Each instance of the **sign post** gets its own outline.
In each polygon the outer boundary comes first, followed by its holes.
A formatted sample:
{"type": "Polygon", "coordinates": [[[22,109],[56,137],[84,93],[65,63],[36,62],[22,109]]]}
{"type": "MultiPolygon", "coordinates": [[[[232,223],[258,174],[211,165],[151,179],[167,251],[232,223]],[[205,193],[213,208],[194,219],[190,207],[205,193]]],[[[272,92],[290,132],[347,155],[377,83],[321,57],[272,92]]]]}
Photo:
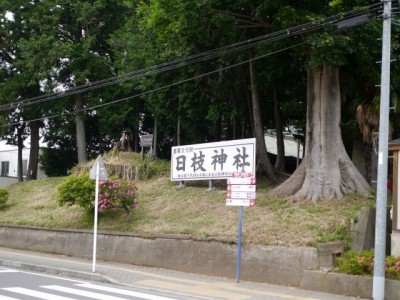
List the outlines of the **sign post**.
{"type": "Polygon", "coordinates": [[[238,235],[237,250],[236,269],[236,277],[235,282],[238,283],[240,282],[241,261],[241,257],[242,239],[242,233],[243,213],[243,206],[240,206],[239,208],[239,212],[238,231],[238,235]]]}
{"type": "Polygon", "coordinates": [[[152,148],[153,144],[153,134],[147,134],[145,135],[141,135],[140,137],[141,155],[141,159],[144,160],[144,148],[147,147],[152,148]]]}
{"type": "Polygon", "coordinates": [[[240,279],[241,259],[242,234],[243,214],[243,206],[252,207],[255,205],[256,193],[256,178],[252,177],[252,173],[238,172],[232,172],[232,178],[228,178],[227,183],[227,193],[226,206],[239,206],[238,236],[238,243],[236,266],[236,283],[239,283],[240,279]]]}
{"type": "Polygon", "coordinates": [[[95,210],[94,215],[94,228],[93,249],[93,253],[92,270],[93,274],[95,271],[97,243],[97,234],[98,212],[98,204],[99,184],[99,180],[107,180],[108,178],[106,169],[103,161],[101,156],[99,155],[94,165],[90,171],[90,178],[96,180],[95,189],[95,202],[94,206],[95,210]]]}

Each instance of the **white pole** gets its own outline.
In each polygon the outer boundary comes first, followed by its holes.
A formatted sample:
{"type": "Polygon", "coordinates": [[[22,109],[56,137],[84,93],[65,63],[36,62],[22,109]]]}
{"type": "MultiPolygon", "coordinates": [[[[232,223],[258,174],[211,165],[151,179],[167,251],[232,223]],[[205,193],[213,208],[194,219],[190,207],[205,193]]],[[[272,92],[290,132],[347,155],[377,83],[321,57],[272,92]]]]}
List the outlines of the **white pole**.
{"type": "Polygon", "coordinates": [[[94,273],[95,271],[97,243],[97,226],[98,220],[97,222],[98,216],[98,203],[99,183],[99,162],[96,162],[96,180],[95,197],[95,201],[94,224],[94,228],[93,247],[93,255],[92,272],[94,273]]]}
{"type": "Polygon", "coordinates": [[[375,247],[374,260],[373,289],[372,295],[374,300],[383,300],[385,297],[385,271],[386,237],[387,192],[388,150],[389,107],[390,89],[390,59],[391,37],[391,0],[383,0],[384,10],[383,14],[382,53],[381,78],[380,113],[379,128],[379,141],[378,164],[378,177],[376,203],[375,247]]]}

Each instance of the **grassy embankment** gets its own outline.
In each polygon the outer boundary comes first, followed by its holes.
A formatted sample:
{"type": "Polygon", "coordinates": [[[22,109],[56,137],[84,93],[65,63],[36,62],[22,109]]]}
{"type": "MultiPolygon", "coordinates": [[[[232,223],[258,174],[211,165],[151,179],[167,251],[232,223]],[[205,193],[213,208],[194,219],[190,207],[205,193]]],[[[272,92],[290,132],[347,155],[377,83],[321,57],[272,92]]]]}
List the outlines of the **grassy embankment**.
{"type": "MultiPolygon", "coordinates": [[[[124,212],[99,217],[99,230],[124,231],[147,234],[184,234],[211,237],[237,238],[238,208],[225,206],[226,190],[226,181],[217,181],[215,191],[206,191],[209,182],[187,182],[186,188],[178,190],[176,182],[171,182],[169,176],[169,162],[145,161],[150,178],[137,181],[139,206],[135,210],[131,221],[127,222],[124,212]]],[[[252,243],[289,246],[312,246],[319,242],[326,242],[340,239],[349,241],[351,219],[355,219],[361,207],[374,205],[374,198],[363,198],[353,195],[344,199],[315,203],[293,203],[289,200],[268,197],[268,192],[271,187],[264,180],[257,180],[257,205],[252,208],[245,208],[243,223],[243,243],[252,243]]],[[[0,210],[0,224],[9,224],[30,225],[49,228],[93,228],[92,220],[86,216],[82,208],[75,206],[59,206],[56,200],[57,188],[64,178],[51,178],[44,180],[32,181],[13,184],[8,189],[10,196],[6,206],[0,210]]],[[[138,155],[124,153],[118,156],[106,155],[104,159],[106,163],[118,164],[122,163],[143,164],[138,155]]]]}

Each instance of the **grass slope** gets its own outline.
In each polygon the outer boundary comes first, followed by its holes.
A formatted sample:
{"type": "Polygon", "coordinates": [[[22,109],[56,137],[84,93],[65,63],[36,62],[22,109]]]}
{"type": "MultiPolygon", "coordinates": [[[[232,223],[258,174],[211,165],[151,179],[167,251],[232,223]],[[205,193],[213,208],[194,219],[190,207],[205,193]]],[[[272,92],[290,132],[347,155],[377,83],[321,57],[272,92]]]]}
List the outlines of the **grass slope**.
{"type": "MultiPolygon", "coordinates": [[[[99,230],[124,231],[145,234],[184,234],[209,237],[237,238],[238,208],[225,206],[226,190],[226,181],[218,181],[216,189],[207,192],[208,182],[187,182],[185,189],[177,189],[177,183],[170,181],[169,174],[164,163],[153,162],[150,169],[153,174],[149,179],[137,181],[139,206],[134,212],[132,220],[128,222],[126,216],[123,212],[112,215],[100,215],[99,220],[99,230]]],[[[351,219],[355,219],[361,206],[374,206],[373,198],[363,198],[353,195],[344,199],[315,203],[293,203],[288,200],[268,197],[270,187],[259,179],[257,186],[257,203],[254,208],[244,208],[243,231],[243,242],[249,243],[290,246],[312,246],[319,242],[326,242],[340,239],[348,242],[351,219]]],[[[30,181],[13,184],[8,189],[10,197],[5,207],[0,210],[0,224],[9,224],[30,225],[48,228],[62,228],[89,229],[93,227],[93,220],[78,206],[59,206],[56,200],[57,188],[64,178],[51,178],[44,180],[30,181]]]]}

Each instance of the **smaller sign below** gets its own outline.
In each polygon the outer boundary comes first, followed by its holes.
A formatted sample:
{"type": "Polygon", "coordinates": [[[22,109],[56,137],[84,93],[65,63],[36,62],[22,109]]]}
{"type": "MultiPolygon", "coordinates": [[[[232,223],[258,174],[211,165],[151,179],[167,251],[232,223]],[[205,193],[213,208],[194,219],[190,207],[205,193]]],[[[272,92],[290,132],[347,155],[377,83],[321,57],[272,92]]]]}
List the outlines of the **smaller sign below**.
{"type": "Polygon", "coordinates": [[[241,199],[256,199],[256,193],[254,192],[229,192],[228,190],[227,195],[228,198],[241,199]]]}
{"type": "Polygon", "coordinates": [[[233,172],[232,175],[232,177],[236,177],[245,178],[252,177],[252,173],[244,172],[233,172]]]}
{"type": "Polygon", "coordinates": [[[232,177],[227,179],[227,184],[230,185],[255,185],[256,183],[256,178],[252,177],[232,177]]]}
{"type": "Polygon", "coordinates": [[[227,193],[226,206],[242,206],[251,207],[255,206],[256,192],[256,179],[251,173],[241,172],[233,172],[232,177],[227,179],[227,193]]]}
{"type": "Polygon", "coordinates": [[[256,185],[251,185],[247,184],[241,185],[242,184],[239,184],[235,185],[227,185],[227,191],[230,192],[256,192],[256,185]]]}
{"type": "Polygon", "coordinates": [[[229,206],[238,206],[251,207],[255,206],[256,202],[255,199],[233,199],[227,198],[226,201],[226,205],[229,206]]]}
{"type": "Polygon", "coordinates": [[[140,146],[143,147],[152,147],[153,143],[153,134],[149,134],[145,135],[141,135],[140,138],[140,146]]]}

